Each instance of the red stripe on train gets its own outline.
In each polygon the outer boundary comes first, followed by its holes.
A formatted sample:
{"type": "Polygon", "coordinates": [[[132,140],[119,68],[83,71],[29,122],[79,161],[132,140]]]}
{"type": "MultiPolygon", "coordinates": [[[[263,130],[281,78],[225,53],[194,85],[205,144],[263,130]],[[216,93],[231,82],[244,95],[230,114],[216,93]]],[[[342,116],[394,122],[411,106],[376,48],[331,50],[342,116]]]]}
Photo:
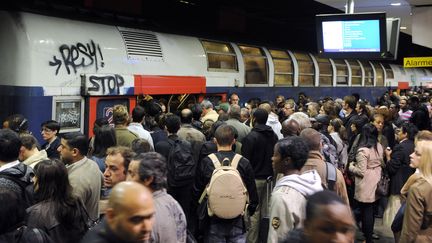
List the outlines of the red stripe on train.
{"type": "Polygon", "coordinates": [[[141,75],[134,75],[134,94],[147,94],[151,95],[160,94],[173,94],[196,93],[206,93],[206,81],[205,77],[191,76],[163,76],[141,75]]]}

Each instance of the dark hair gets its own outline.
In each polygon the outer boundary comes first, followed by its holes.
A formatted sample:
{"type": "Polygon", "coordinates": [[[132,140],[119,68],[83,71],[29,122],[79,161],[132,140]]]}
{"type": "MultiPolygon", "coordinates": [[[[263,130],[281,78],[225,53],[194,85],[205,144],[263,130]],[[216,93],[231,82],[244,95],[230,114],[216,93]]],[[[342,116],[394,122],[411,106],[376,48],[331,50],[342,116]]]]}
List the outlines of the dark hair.
{"type": "MultiPolygon", "coordinates": [[[[354,124],[356,128],[359,132],[359,133],[361,132],[361,128],[366,124],[370,121],[369,120],[363,116],[354,116],[352,120],[352,124],[354,124]]],[[[345,129],[349,129],[351,128],[347,128],[345,129]]]]}
{"type": "Polygon", "coordinates": [[[324,190],[313,194],[311,196],[307,197],[306,210],[306,220],[312,220],[319,217],[322,217],[322,212],[317,208],[320,206],[335,204],[345,205],[345,204],[341,198],[334,192],[330,190],[324,190]]]}
{"type": "Polygon", "coordinates": [[[292,137],[287,137],[282,139],[277,142],[277,146],[279,154],[281,155],[281,159],[283,160],[287,158],[291,158],[292,164],[294,168],[294,169],[301,170],[301,169],[304,165],[305,164],[308,157],[309,149],[305,139],[297,136],[290,136],[292,137]]]}
{"type": "Polygon", "coordinates": [[[195,120],[199,121],[202,113],[202,108],[200,104],[195,104],[190,107],[190,108],[192,112],[193,118],[195,120]]]}
{"type": "Polygon", "coordinates": [[[56,131],[57,131],[58,134],[60,130],[60,125],[57,121],[53,120],[49,120],[44,122],[41,124],[41,127],[45,127],[51,130],[56,131]]]}
{"type": "Polygon", "coordinates": [[[192,123],[193,115],[192,111],[189,109],[183,109],[180,114],[181,123],[184,124],[190,124],[192,123]]]}
{"type": "Polygon", "coordinates": [[[94,124],[100,127],[101,127],[105,125],[109,125],[109,120],[107,118],[103,117],[104,118],[99,118],[95,120],[94,124]]]}
{"type": "Polygon", "coordinates": [[[317,131],[312,128],[306,128],[300,132],[300,137],[304,138],[308,146],[309,150],[320,150],[321,140],[321,134],[317,131]]]}
{"type": "Polygon", "coordinates": [[[418,128],[415,125],[411,123],[406,122],[401,125],[401,129],[403,133],[407,133],[407,138],[412,141],[414,141],[415,137],[419,131],[418,132],[418,128]]]}
{"type": "Polygon", "coordinates": [[[139,105],[135,106],[135,107],[132,112],[132,121],[134,122],[138,122],[138,123],[142,122],[143,119],[145,115],[145,110],[142,106],[139,105]]]}
{"type": "Polygon", "coordinates": [[[364,125],[362,129],[359,141],[359,148],[364,147],[371,148],[376,146],[378,142],[378,131],[376,127],[373,124],[369,123],[365,125],[364,125]]]}
{"type": "Polygon", "coordinates": [[[23,200],[21,196],[20,196],[15,192],[4,187],[0,187],[0,216],[1,214],[0,221],[0,235],[10,232],[21,226],[24,222],[25,216],[26,216],[25,205],[23,200]]]}
{"type": "Polygon", "coordinates": [[[123,158],[124,173],[126,174],[130,163],[131,161],[135,156],[135,154],[131,148],[123,146],[114,146],[116,147],[112,147],[108,148],[107,152],[107,156],[110,155],[120,154],[123,158]]]}
{"type": "Polygon", "coordinates": [[[254,123],[258,124],[265,125],[267,121],[269,113],[264,109],[260,108],[258,108],[253,112],[254,123]]]}
{"type": "Polygon", "coordinates": [[[62,138],[65,140],[66,140],[67,144],[71,149],[75,148],[78,149],[81,155],[86,155],[88,151],[88,141],[87,139],[82,133],[78,132],[70,132],[72,133],[68,133],[64,134],[62,138]]]}
{"type": "Polygon", "coordinates": [[[35,197],[39,202],[44,201],[50,201],[52,204],[51,209],[56,218],[60,223],[68,225],[73,225],[74,220],[81,220],[78,208],[78,200],[72,193],[72,187],[70,184],[67,170],[65,166],[61,161],[56,159],[57,160],[44,160],[35,165],[34,171],[37,183],[37,186],[35,192],[35,197]]]}
{"type": "Polygon", "coordinates": [[[158,153],[154,152],[150,152],[141,154],[133,159],[139,161],[139,167],[138,172],[140,181],[144,181],[149,178],[153,176],[153,180],[149,187],[155,191],[160,190],[166,188],[167,184],[167,172],[166,161],[164,157],[158,153]]]}
{"type": "Polygon", "coordinates": [[[94,140],[94,148],[93,155],[100,158],[100,157],[104,157],[106,156],[106,152],[108,148],[116,145],[117,143],[115,131],[115,129],[108,125],[105,125],[96,130],[94,140]]]}
{"type": "Polygon", "coordinates": [[[222,124],[216,130],[214,135],[216,140],[219,145],[223,146],[227,146],[231,145],[231,144],[235,138],[236,131],[234,127],[230,125],[222,124]]]}
{"type": "Polygon", "coordinates": [[[18,159],[20,149],[22,144],[20,139],[17,133],[14,132],[10,129],[1,129],[0,132],[0,160],[4,162],[10,162],[14,161],[18,159]]]}
{"type": "Polygon", "coordinates": [[[33,135],[27,133],[23,133],[19,135],[22,145],[23,146],[28,150],[32,150],[32,149],[40,147],[39,146],[39,144],[37,140],[33,135]]]}
{"type": "Polygon", "coordinates": [[[23,115],[19,114],[13,114],[5,119],[5,120],[8,124],[8,128],[18,133],[27,133],[29,124],[28,121],[23,115]]]}
{"type": "Polygon", "coordinates": [[[140,154],[149,152],[151,149],[150,143],[145,139],[141,138],[136,138],[138,139],[133,140],[131,146],[132,150],[137,154],[139,155],[140,154]]]}
{"type": "Polygon", "coordinates": [[[98,129],[103,126],[108,125],[109,125],[109,122],[107,118],[103,117],[104,118],[99,118],[95,120],[93,129],[93,133],[95,134],[97,130],[98,129]]]}
{"type": "Polygon", "coordinates": [[[177,132],[180,128],[181,123],[180,120],[179,116],[172,114],[171,115],[167,115],[166,120],[165,119],[167,129],[169,133],[177,133],[177,132]]]}
{"type": "Polygon", "coordinates": [[[368,117],[370,117],[370,114],[368,109],[366,105],[366,102],[362,101],[358,101],[357,103],[362,111],[362,114],[364,114],[368,117]]]}
{"type": "Polygon", "coordinates": [[[343,125],[343,121],[341,119],[337,118],[334,119],[330,121],[330,125],[333,127],[335,132],[337,132],[342,141],[346,142],[347,140],[347,133],[346,129],[343,125]]]}
{"type": "Polygon", "coordinates": [[[353,96],[345,96],[343,100],[351,109],[355,110],[357,101],[355,97],[353,96]]]}

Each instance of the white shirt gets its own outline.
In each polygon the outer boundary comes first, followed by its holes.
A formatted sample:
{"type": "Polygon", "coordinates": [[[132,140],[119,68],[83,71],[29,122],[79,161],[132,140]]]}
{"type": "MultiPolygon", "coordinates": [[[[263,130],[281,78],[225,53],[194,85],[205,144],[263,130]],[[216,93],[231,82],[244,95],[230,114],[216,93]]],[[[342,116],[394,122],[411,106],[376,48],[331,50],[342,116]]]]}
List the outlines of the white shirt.
{"type": "Polygon", "coordinates": [[[146,140],[149,142],[151,149],[151,151],[154,151],[154,146],[152,138],[150,133],[146,130],[143,127],[140,123],[130,123],[128,127],[128,130],[138,135],[140,139],[141,138],[146,140]]]}

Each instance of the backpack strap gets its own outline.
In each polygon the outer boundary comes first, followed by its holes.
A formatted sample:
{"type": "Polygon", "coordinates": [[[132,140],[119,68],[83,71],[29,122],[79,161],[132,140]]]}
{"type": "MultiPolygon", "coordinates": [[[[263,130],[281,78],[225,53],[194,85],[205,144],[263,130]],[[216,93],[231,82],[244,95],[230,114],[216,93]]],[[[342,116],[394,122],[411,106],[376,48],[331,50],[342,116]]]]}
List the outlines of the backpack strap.
{"type": "Polygon", "coordinates": [[[242,157],[241,155],[237,154],[236,153],[232,160],[230,166],[237,169],[238,164],[240,160],[242,157]]]}
{"type": "Polygon", "coordinates": [[[216,170],[218,168],[221,167],[221,164],[219,160],[215,154],[216,153],[211,153],[213,154],[209,154],[208,156],[212,161],[215,167],[216,170]]]}
{"type": "Polygon", "coordinates": [[[333,190],[335,185],[337,174],[336,169],[334,165],[328,162],[326,162],[327,181],[328,189],[333,190]]]}

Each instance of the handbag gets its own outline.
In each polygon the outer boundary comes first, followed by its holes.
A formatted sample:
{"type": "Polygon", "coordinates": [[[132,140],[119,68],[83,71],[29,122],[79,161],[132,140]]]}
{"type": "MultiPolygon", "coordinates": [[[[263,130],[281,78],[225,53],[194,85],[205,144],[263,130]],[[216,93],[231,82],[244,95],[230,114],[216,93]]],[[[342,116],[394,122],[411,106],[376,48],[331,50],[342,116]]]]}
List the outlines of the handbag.
{"type": "Polygon", "coordinates": [[[381,172],[381,176],[379,182],[377,183],[377,187],[375,192],[377,196],[385,197],[388,196],[389,193],[390,179],[386,172],[383,169],[381,172]]]}

